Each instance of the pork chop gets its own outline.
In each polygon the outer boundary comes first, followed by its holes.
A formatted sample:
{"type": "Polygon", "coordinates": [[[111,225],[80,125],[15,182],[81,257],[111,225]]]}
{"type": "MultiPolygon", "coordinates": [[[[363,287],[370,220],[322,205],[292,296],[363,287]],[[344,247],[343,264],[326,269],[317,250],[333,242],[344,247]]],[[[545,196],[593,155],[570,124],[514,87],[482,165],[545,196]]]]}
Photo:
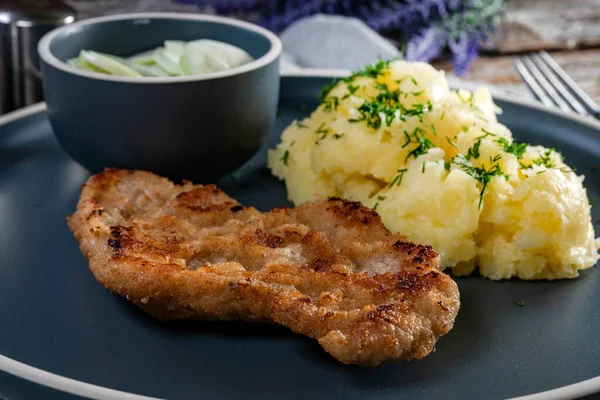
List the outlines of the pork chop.
{"type": "Polygon", "coordinates": [[[387,230],[376,213],[358,203],[335,198],[314,200],[294,208],[278,208],[266,213],[241,205],[213,185],[176,184],[149,172],[108,169],[90,178],[83,188],[76,212],[67,220],[93,273],[102,285],[160,319],[234,319],[270,321],[289,327],[293,331],[316,339],[325,350],[343,363],[373,366],[402,359],[423,358],[432,351],[438,338],[451,330],[460,305],[458,289],[454,281],[441,271],[438,254],[430,247],[411,243],[387,230]]]}

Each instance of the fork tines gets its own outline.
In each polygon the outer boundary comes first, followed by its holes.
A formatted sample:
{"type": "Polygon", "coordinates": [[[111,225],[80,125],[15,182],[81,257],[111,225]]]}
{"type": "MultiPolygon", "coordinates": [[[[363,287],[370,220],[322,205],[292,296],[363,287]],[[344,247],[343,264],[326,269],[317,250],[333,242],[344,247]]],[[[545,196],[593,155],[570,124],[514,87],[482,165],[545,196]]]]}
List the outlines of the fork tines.
{"type": "Polygon", "coordinates": [[[522,78],[532,91],[537,98],[544,104],[551,107],[557,106],[562,110],[566,112],[576,112],[582,115],[592,115],[600,120],[600,108],[573,80],[554,60],[546,51],[542,51],[534,54],[525,55],[514,61],[515,66],[522,78]]]}

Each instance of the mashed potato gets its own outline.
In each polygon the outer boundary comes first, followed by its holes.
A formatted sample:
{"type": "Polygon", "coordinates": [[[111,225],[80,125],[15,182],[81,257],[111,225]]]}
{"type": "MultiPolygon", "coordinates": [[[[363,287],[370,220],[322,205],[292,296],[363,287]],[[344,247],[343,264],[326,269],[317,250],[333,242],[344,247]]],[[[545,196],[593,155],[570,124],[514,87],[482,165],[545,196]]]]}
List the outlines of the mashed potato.
{"type": "Polygon", "coordinates": [[[427,63],[379,62],[325,90],[321,105],[308,118],[295,122],[284,131],[279,145],[269,153],[269,165],[274,175],[285,181],[290,199],[297,204],[313,199],[315,195],[336,196],[359,201],[377,210],[389,230],[403,234],[413,241],[432,245],[441,255],[443,264],[458,275],[469,275],[478,267],[482,275],[495,279],[518,277],[522,279],[552,279],[577,277],[579,270],[591,267],[599,259],[590,214],[590,205],[580,177],[570,170],[556,150],[514,143],[510,131],[496,120],[496,108],[487,90],[479,89],[474,92],[450,90],[443,72],[436,70],[427,63]]]}

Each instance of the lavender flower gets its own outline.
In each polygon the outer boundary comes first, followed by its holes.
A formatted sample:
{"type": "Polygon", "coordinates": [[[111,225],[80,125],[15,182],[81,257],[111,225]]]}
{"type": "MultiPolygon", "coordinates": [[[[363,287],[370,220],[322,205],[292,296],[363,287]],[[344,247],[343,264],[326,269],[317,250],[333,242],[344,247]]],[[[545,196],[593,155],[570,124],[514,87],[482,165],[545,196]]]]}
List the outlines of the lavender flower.
{"type": "Polygon", "coordinates": [[[454,69],[458,74],[465,73],[471,63],[494,30],[494,25],[503,5],[503,0],[314,0],[176,0],[176,1],[210,7],[220,14],[239,16],[251,19],[274,32],[280,32],[295,21],[304,17],[320,13],[341,15],[359,18],[376,31],[406,44],[406,58],[412,60],[431,61],[443,53],[444,49],[448,48],[452,57],[454,69]]]}
{"type": "Polygon", "coordinates": [[[439,56],[446,44],[446,37],[445,32],[436,25],[432,25],[410,39],[406,46],[405,59],[409,61],[422,61],[429,62],[439,56]]]}
{"type": "Polygon", "coordinates": [[[461,33],[456,40],[450,40],[448,44],[452,53],[453,69],[459,75],[466,73],[470,64],[476,56],[478,51],[478,42],[476,36],[469,36],[465,33],[461,33]]]}

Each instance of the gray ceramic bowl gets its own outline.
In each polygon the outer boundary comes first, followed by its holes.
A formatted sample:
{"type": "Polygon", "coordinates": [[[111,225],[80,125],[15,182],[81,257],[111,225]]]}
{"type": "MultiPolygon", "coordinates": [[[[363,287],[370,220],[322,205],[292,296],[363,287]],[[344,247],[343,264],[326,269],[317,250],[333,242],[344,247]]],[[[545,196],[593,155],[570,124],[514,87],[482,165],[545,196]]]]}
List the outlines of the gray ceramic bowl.
{"type": "Polygon", "coordinates": [[[187,178],[202,182],[213,181],[239,167],[256,153],[267,137],[275,118],[279,88],[279,62],[281,43],[274,34],[256,25],[231,19],[204,15],[164,13],[137,13],[89,19],[56,29],[41,39],[38,49],[42,62],[43,86],[51,123],[58,141],[73,158],[92,172],[100,171],[105,167],[115,167],[151,170],[173,178],[187,178]],[[204,38],[222,41],[240,47],[254,57],[255,61],[234,69],[196,76],[141,79],[98,74],[73,68],[64,61],[77,56],[83,48],[125,57],[160,46],[164,40],[192,40],[204,38]]]}

